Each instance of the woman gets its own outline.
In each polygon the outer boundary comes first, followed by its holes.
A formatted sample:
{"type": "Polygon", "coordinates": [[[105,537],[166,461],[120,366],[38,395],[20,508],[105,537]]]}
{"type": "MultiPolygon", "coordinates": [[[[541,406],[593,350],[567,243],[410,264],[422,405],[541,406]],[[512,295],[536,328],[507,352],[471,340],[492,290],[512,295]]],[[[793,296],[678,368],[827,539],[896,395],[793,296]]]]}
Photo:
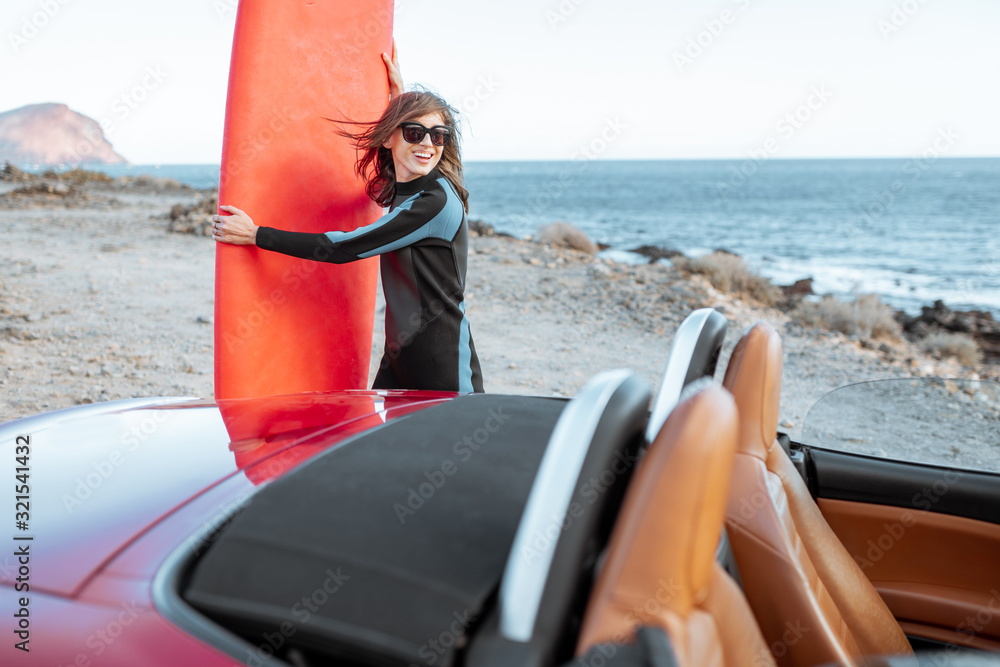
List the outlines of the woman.
{"type": "MultiPolygon", "coordinates": [[[[465,312],[464,298],[468,239],[468,193],[463,186],[459,139],[453,109],[441,98],[429,92],[395,93],[381,118],[356,135],[349,135],[362,153],[355,170],[367,180],[366,193],[389,211],[375,222],[349,232],[298,233],[257,225],[246,213],[230,205],[219,207],[231,215],[213,217],[213,236],[217,242],[248,245],[301,258],[342,264],[380,254],[381,276],[386,303],[385,326],[386,341],[382,361],[373,384],[374,390],[403,388],[468,392],[483,392],[481,371],[465,312]]],[[[386,58],[391,80],[394,72],[386,58]]]]}

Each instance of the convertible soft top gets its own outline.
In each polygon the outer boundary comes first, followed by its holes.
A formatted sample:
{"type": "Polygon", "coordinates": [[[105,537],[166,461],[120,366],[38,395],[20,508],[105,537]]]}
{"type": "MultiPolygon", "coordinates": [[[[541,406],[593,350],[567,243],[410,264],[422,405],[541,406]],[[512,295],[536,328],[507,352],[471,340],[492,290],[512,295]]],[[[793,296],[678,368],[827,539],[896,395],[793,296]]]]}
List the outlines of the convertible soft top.
{"type": "Polygon", "coordinates": [[[362,664],[451,664],[454,649],[480,617],[487,601],[496,592],[534,476],[565,401],[509,396],[468,395],[391,422],[352,439],[318,457],[259,491],[194,564],[183,597],[198,610],[258,646],[274,646],[275,632],[286,646],[362,664]]]}

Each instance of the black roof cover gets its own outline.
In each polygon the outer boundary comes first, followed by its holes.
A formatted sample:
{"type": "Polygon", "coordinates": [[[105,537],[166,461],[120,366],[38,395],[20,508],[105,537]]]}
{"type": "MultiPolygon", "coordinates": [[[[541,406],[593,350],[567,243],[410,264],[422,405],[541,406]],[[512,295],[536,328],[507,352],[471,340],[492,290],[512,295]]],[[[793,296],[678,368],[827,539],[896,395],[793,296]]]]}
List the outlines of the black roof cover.
{"type": "Polygon", "coordinates": [[[368,664],[451,664],[452,648],[498,586],[520,517],[546,444],[565,403],[559,400],[506,396],[469,395],[394,421],[334,448],[259,491],[216,539],[194,566],[183,597],[202,612],[257,644],[265,645],[265,636],[278,631],[288,644],[368,664]]]}

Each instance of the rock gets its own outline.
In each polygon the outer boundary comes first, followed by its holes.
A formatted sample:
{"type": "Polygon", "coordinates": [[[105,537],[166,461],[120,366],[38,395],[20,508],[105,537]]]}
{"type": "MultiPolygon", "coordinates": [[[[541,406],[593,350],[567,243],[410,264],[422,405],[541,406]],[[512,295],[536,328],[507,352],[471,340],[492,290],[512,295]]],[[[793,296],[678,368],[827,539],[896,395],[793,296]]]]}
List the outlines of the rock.
{"type": "Polygon", "coordinates": [[[5,337],[16,340],[29,341],[38,340],[38,336],[29,331],[15,327],[8,326],[0,329],[0,337],[5,337]]]}
{"type": "Polygon", "coordinates": [[[713,253],[716,253],[728,255],[735,257],[739,257],[740,256],[736,253],[724,248],[717,248],[713,250],[713,253]]]}
{"type": "Polygon", "coordinates": [[[629,251],[648,258],[650,265],[661,259],[672,259],[678,256],[683,256],[683,253],[675,249],[669,248],[663,248],[659,246],[651,245],[642,245],[629,251]]]}
{"type": "Polygon", "coordinates": [[[495,227],[478,219],[468,221],[470,235],[485,237],[491,237],[496,235],[495,227]]]}
{"type": "Polygon", "coordinates": [[[595,263],[587,270],[591,277],[598,278],[605,278],[609,276],[614,272],[606,264],[600,263],[595,263]]]}
{"type": "Polygon", "coordinates": [[[470,236],[477,237],[497,237],[514,238],[513,235],[501,231],[497,231],[493,226],[479,219],[468,220],[470,236]]]}
{"type": "Polygon", "coordinates": [[[44,103],[24,106],[0,113],[0,159],[18,163],[49,164],[53,165],[87,163],[121,164],[127,162],[105,138],[101,125],[93,119],[72,110],[66,104],[44,103]]]}
{"type": "Polygon", "coordinates": [[[171,190],[181,189],[184,190],[191,190],[190,186],[185,185],[174,179],[153,176],[148,174],[142,174],[132,177],[119,177],[119,184],[136,189],[171,190]]]}
{"type": "Polygon", "coordinates": [[[204,196],[191,206],[186,206],[176,203],[164,217],[168,219],[167,228],[168,232],[193,234],[207,237],[211,236],[212,217],[218,210],[218,193],[214,192],[204,196]]]}
{"type": "Polygon", "coordinates": [[[65,197],[76,194],[76,189],[72,186],[61,183],[54,183],[44,182],[23,186],[11,191],[5,196],[12,197],[29,197],[41,195],[50,195],[58,197],[65,197]]]}
{"type": "Polygon", "coordinates": [[[0,172],[0,181],[5,182],[27,182],[37,179],[35,175],[25,172],[8,162],[6,162],[0,172]]]}
{"type": "Polygon", "coordinates": [[[976,341],[985,359],[1000,360],[1000,323],[995,320],[991,313],[976,310],[968,311],[953,311],[940,300],[936,300],[932,306],[924,306],[920,315],[912,317],[901,311],[896,312],[895,317],[911,340],[917,340],[937,331],[944,331],[970,334],[976,341]]]}
{"type": "Polygon", "coordinates": [[[786,297],[814,295],[813,286],[813,278],[811,277],[806,278],[795,281],[792,285],[783,286],[779,286],[786,297]]]}

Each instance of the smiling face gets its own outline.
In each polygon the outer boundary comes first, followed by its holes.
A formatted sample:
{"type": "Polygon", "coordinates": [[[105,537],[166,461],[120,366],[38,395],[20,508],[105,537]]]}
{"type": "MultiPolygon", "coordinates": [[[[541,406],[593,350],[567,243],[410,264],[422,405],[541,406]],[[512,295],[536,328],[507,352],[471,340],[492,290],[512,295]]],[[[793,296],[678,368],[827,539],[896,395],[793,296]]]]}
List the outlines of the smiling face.
{"type": "MultiPolygon", "coordinates": [[[[444,151],[445,146],[437,146],[433,144],[429,133],[425,134],[420,143],[412,144],[405,141],[402,135],[402,130],[397,127],[393,132],[390,139],[383,145],[391,151],[394,163],[397,182],[407,182],[426,175],[436,167],[444,151]]],[[[406,120],[423,125],[426,129],[446,124],[440,113],[437,112],[406,120]]]]}

